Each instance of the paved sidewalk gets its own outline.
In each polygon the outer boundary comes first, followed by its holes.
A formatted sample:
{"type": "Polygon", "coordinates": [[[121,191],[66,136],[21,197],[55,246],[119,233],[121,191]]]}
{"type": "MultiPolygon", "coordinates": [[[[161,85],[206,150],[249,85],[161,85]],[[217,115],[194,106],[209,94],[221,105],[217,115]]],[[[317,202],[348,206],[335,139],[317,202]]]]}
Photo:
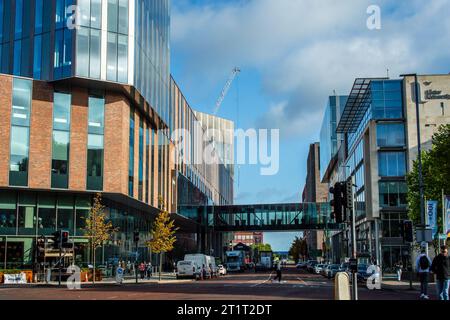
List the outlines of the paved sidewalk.
{"type": "MultiPolygon", "coordinates": [[[[138,284],[167,284],[190,283],[196,280],[190,279],[176,279],[176,275],[173,273],[162,273],[161,277],[161,281],[159,281],[159,275],[155,274],[151,279],[143,279],[138,278],[138,284]]],[[[0,288],[7,288],[30,287],[34,287],[39,286],[48,287],[57,286],[59,281],[52,281],[48,283],[41,282],[37,283],[19,284],[0,284],[0,288]]],[[[118,285],[115,278],[105,278],[101,281],[96,281],[94,285],[92,282],[83,282],[80,284],[84,287],[88,286],[118,285]]],[[[128,276],[123,279],[122,285],[132,284],[136,285],[136,281],[135,277],[128,276]]],[[[65,281],[62,281],[62,285],[65,285],[65,281]]]]}

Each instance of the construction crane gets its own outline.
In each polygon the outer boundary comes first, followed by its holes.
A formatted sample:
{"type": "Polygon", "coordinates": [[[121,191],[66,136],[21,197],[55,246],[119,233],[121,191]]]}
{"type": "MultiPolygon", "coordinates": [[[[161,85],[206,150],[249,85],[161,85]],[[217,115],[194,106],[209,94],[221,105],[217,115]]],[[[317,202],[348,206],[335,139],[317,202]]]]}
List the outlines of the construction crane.
{"type": "Polygon", "coordinates": [[[232,71],[232,72],[221,93],[216,103],[213,115],[217,115],[224,100],[233,82],[237,76],[241,71],[241,69],[237,67],[235,67],[232,71]]]}

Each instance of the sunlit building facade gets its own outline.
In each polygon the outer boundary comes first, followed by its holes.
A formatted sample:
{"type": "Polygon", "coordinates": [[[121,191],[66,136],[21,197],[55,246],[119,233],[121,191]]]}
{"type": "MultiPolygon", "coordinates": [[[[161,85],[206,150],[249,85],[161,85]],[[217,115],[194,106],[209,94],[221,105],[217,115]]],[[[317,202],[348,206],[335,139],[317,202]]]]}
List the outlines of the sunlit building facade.
{"type": "MultiPolygon", "coordinates": [[[[116,0],[16,0],[0,2],[0,59],[1,63],[0,88],[0,154],[0,261],[0,268],[35,268],[38,261],[35,250],[37,239],[59,230],[69,230],[76,249],[73,261],[84,266],[92,256],[83,229],[95,193],[101,193],[108,217],[118,229],[96,254],[98,262],[113,264],[120,260],[133,260],[137,256],[132,234],[139,230],[138,257],[149,260],[152,254],[146,246],[153,219],[163,206],[170,211],[182,233],[188,234],[181,243],[188,241],[205,243],[206,223],[197,216],[180,215],[179,201],[192,202],[194,197],[186,196],[187,190],[195,189],[202,203],[232,203],[232,174],[220,162],[203,169],[186,161],[179,165],[174,158],[179,151],[172,138],[173,131],[178,128],[193,129],[195,116],[170,75],[170,0],[116,0]]],[[[192,145],[204,144],[193,139],[192,145]]],[[[206,244],[197,248],[206,250],[206,244]]]]}

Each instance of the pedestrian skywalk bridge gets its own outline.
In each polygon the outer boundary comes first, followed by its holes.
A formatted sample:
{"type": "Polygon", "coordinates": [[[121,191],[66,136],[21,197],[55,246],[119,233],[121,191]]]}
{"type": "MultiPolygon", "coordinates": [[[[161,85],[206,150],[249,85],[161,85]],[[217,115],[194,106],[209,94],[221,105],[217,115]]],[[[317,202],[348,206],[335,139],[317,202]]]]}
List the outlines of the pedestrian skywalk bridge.
{"type": "Polygon", "coordinates": [[[341,230],[343,226],[335,222],[331,215],[331,209],[329,203],[296,203],[294,204],[274,204],[209,206],[198,207],[194,206],[181,207],[180,214],[193,218],[194,215],[198,217],[206,218],[208,225],[216,231],[230,232],[245,231],[285,231],[308,230],[341,230]]]}

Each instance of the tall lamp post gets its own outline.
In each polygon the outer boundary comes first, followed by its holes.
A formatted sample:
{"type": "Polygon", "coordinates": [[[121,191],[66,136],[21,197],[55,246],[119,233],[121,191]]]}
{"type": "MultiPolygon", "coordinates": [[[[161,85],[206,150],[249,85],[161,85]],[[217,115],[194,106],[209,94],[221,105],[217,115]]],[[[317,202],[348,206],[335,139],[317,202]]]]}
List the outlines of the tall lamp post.
{"type": "MultiPolygon", "coordinates": [[[[404,74],[399,76],[404,77],[414,77],[414,91],[415,95],[416,115],[417,138],[418,148],[418,167],[419,183],[420,205],[420,209],[421,229],[423,233],[423,236],[425,236],[426,221],[425,214],[425,208],[424,185],[423,179],[422,158],[421,133],[420,122],[420,112],[419,108],[420,102],[420,93],[418,79],[418,75],[415,73],[411,74],[404,74]]],[[[425,248],[428,254],[428,244],[425,240],[425,248]]],[[[411,255],[412,258],[412,252],[411,255]]]]}

